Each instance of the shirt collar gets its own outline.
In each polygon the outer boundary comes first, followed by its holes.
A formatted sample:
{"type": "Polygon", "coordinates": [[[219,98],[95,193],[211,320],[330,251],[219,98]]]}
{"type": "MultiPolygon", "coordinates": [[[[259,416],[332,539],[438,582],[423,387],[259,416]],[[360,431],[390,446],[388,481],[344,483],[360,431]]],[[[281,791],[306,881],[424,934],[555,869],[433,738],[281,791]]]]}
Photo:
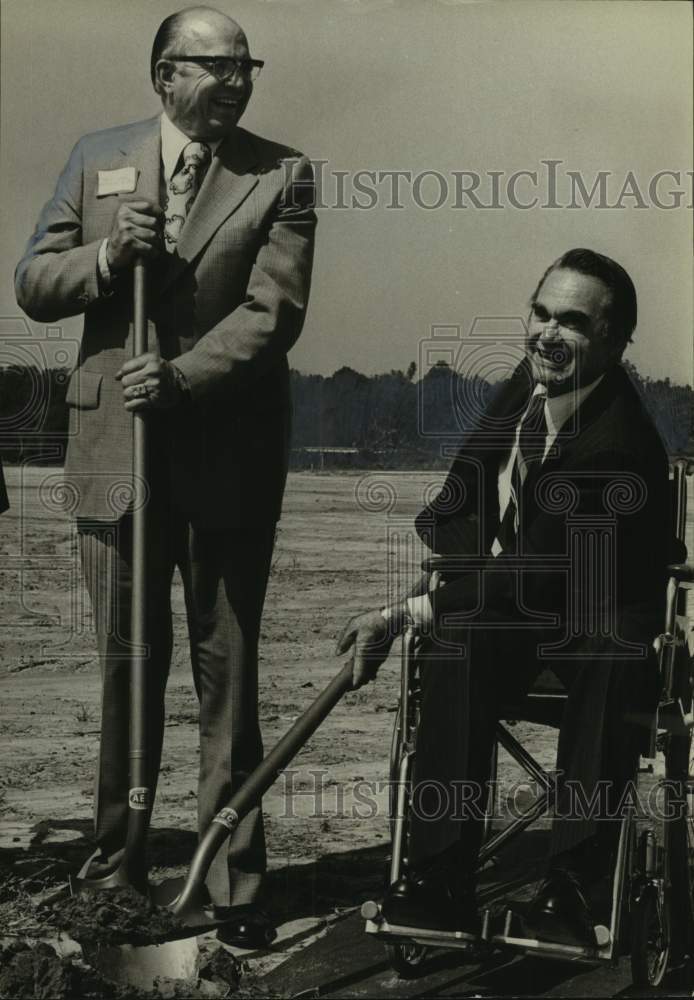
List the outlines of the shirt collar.
{"type": "MultiPolygon", "coordinates": [[[[161,154],[165,183],[168,183],[178,163],[181,154],[185,146],[192,140],[175,125],[166,114],[162,112],[161,119],[161,154]]],[[[218,139],[213,141],[206,141],[213,156],[222,140],[218,139]]]]}
{"type": "MultiPolygon", "coordinates": [[[[553,437],[557,435],[564,424],[571,418],[586,399],[604,378],[604,373],[592,382],[576,390],[551,397],[547,396],[545,404],[545,413],[548,429],[548,436],[553,437]]],[[[537,383],[533,395],[542,394],[546,395],[547,391],[543,384],[537,383]]]]}

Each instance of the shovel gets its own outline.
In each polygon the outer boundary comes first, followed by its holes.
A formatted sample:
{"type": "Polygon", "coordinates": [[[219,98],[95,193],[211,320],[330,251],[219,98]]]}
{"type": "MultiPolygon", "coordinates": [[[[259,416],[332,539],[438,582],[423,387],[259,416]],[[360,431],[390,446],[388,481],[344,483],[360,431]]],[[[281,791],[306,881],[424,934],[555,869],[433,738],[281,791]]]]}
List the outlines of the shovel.
{"type": "MultiPolygon", "coordinates": [[[[146,855],[145,850],[151,799],[147,773],[146,742],[146,554],[147,427],[144,411],[133,412],[133,480],[134,488],[131,623],[130,685],[129,704],[129,782],[127,835],[123,856],[115,870],[102,877],[88,877],[89,860],[77,877],[70,877],[70,891],[74,895],[84,890],[99,890],[129,886],[144,894],[148,893],[146,855]]],[[[135,263],[133,281],[133,358],[147,352],[147,332],[146,273],[144,261],[140,258],[135,263]]]]}
{"type": "MultiPolygon", "coordinates": [[[[136,410],[133,415],[133,481],[134,487],[131,616],[130,690],[129,695],[129,781],[127,833],[123,856],[114,871],[102,877],[88,877],[88,860],[77,877],[70,876],[70,891],[73,896],[83,892],[131,887],[144,895],[149,895],[146,856],[146,843],[152,792],[148,785],[146,743],[146,669],[146,570],[147,426],[145,413],[136,410]]],[[[152,990],[162,977],[193,981],[197,978],[199,950],[195,936],[183,941],[179,940],[138,947],[130,945],[102,948],[83,948],[84,957],[111,980],[152,990]]],[[[133,279],[133,357],[148,351],[145,261],[137,259],[133,279]]],[[[50,942],[60,955],[60,943],[50,942]]]]}
{"type": "MultiPolygon", "coordinates": [[[[205,918],[205,879],[213,859],[224,842],[234,831],[245,815],[260,802],[262,797],[347,691],[351,689],[353,664],[350,660],[333,679],[232,796],[227,805],[218,812],[201,840],[192,860],[187,877],[178,896],[168,906],[184,926],[191,928],[209,925],[209,912],[205,918]]],[[[234,916],[240,916],[244,907],[229,907],[225,913],[225,922],[234,916]]]]}
{"type": "MultiPolygon", "coordinates": [[[[176,979],[193,982],[198,974],[199,952],[197,936],[226,923],[235,923],[247,914],[249,906],[227,907],[218,915],[209,907],[205,881],[210,866],[219,849],[236,828],[243,817],[254,807],[347,691],[351,689],[353,664],[349,661],[252,773],[214,818],[198,846],[181,891],[172,899],[172,882],[150,886],[151,899],[158,905],[165,906],[177,917],[180,929],[173,932],[168,940],[160,944],[139,946],[123,945],[115,947],[89,949],[84,954],[88,961],[111,980],[148,989],[157,989],[159,980],[176,979]]],[[[125,873],[129,871],[125,858],[122,868],[125,873]]],[[[95,887],[104,887],[102,882],[95,887]]]]}

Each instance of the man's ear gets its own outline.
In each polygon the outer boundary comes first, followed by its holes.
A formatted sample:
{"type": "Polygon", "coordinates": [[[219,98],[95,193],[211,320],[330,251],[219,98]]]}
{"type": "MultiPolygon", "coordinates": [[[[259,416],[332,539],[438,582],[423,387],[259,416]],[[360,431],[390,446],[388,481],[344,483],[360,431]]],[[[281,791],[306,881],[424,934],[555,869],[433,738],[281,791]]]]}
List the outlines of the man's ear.
{"type": "Polygon", "coordinates": [[[610,329],[609,323],[606,322],[602,332],[602,336],[607,342],[608,352],[612,360],[620,360],[626,346],[626,342],[621,338],[617,337],[610,329]]]}
{"type": "Polygon", "coordinates": [[[156,63],[155,70],[155,89],[157,93],[162,94],[170,92],[173,85],[173,77],[175,73],[175,63],[166,59],[161,59],[156,63]]]}

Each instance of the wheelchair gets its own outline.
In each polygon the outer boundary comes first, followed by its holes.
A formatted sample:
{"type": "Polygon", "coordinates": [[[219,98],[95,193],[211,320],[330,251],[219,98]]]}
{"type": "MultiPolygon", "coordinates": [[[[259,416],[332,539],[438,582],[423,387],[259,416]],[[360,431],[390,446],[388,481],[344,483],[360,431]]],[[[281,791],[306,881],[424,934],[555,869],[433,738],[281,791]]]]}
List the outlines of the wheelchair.
{"type": "MultiPolygon", "coordinates": [[[[620,957],[629,954],[634,985],[658,988],[669,975],[691,976],[694,953],[694,766],[691,656],[688,642],[694,629],[687,616],[687,592],[694,587],[694,564],[678,563],[669,566],[664,631],[653,640],[662,683],[659,704],[647,730],[639,771],[662,802],[658,822],[638,820],[635,808],[628,806],[621,819],[611,891],[610,922],[595,926],[595,946],[557,943],[530,938],[516,911],[508,905],[509,894],[528,881],[528,874],[503,875],[503,859],[520,835],[552,810],[555,792],[552,776],[510,732],[512,724],[524,721],[559,728],[566,697],[556,679],[545,670],[521,704],[504,706],[497,727],[491,766],[491,790],[497,786],[498,752],[501,747],[535,782],[539,793],[504,827],[495,831],[493,794],[488,795],[477,872],[481,933],[390,925],[377,902],[366,901],[361,908],[366,932],[384,941],[390,965],[402,979],[422,975],[431,949],[458,949],[476,961],[501,951],[577,962],[617,964],[620,957]]],[[[390,886],[408,874],[408,818],[421,693],[416,652],[418,635],[409,627],[402,639],[400,700],[393,732],[390,773],[391,853],[388,876],[390,886]]],[[[694,464],[680,458],[671,468],[671,478],[675,533],[684,550],[687,506],[687,476],[694,472],[694,464]]],[[[445,556],[426,559],[421,567],[430,574],[430,589],[434,589],[448,572],[460,572],[460,562],[445,556]]]]}

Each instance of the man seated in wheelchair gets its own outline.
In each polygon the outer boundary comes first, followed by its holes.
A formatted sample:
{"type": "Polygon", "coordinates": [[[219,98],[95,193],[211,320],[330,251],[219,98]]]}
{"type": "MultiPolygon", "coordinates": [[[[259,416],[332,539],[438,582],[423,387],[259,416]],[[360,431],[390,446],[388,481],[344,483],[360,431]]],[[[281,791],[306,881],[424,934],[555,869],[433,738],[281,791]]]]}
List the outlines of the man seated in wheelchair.
{"type": "Polygon", "coordinates": [[[417,629],[421,704],[408,822],[409,881],[391,886],[382,908],[390,924],[476,931],[475,870],[483,829],[482,818],[496,726],[505,705],[522,699],[540,673],[550,666],[568,692],[558,741],[558,796],[554,807],[548,867],[527,915],[536,936],[593,945],[595,916],[590,910],[591,887],[613,871],[623,793],[635,775],[648,724],[657,703],[659,680],[652,644],[663,622],[667,564],[671,541],[668,460],[661,441],[620,361],[636,325],[637,305],[634,284],[620,264],[588,249],[569,250],[546,270],[532,296],[523,360],[493,397],[483,418],[468,433],[439,495],[416,519],[416,530],[435,555],[456,556],[459,566],[433,591],[425,579],[407,600],[352,618],[338,640],[338,654],[353,649],[355,688],[373,679],[395,637],[411,624],[417,629]]]}

